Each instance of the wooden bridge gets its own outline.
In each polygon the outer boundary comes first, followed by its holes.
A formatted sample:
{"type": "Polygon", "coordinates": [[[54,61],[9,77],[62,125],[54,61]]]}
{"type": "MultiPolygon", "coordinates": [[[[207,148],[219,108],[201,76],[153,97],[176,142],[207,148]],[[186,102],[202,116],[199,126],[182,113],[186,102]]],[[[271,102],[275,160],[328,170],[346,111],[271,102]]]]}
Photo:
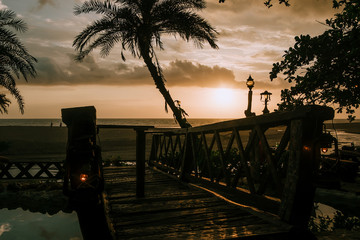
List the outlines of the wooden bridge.
{"type": "Polygon", "coordinates": [[[315,188],[319,170],[320,148],[328,140],[322,138],[324,120],[332,119],[334,115],[333,109],[319,106],[307,106],[292,112],[280,112],[185,129],[167,129],[137,128],[136,167],[112,168],[105,169],[106,189],[107,198],[106,207],[107,215],[116,239],[227,239],[231,238],[252,239],[305,239],[307,224],[312,211],[315,188]],[[151,146],[148,161],[149,168],[145,168],[146,146],[151,146]]]}
{"type": "Polygon", "coordinates": [[[244,239],[289,239],[288,233],[291,227],[272,215],[265,214],[259,210],[235,203],[214,193],[192,184],[187,184],[180,181],[155,169],[146,168],[146,195],[142,198],[137,198],[134,193],[136,182],[136,171],[134,166],[126,167],[111,167],[105,169],[107,200],[107,212],[116,239],[225,239],[247,237],[244,239]]]}
{"type": "MultiPolygon", "coordinates": [[[[161,129],[135,126],[136,135],[136,166],[104,168],[105,188],[104,202],[107,219],[115,239],[258,239],[305,239],[307,224],[312,211],[315,188],[319,170],[320,148],[327,140],[323,136],[323,121],[333,119],[334,112],[331,108],[316,106],[306,106],[292,112],[280,112],[185,129],[161,129]]],[[[25,170],[22,165],[21,173],[24,178],[25,170]]],[[[97,126],[120,128],[125,126],[97,126]]],[[[49,174],[41,167],[43,173],[49,174]]]]}

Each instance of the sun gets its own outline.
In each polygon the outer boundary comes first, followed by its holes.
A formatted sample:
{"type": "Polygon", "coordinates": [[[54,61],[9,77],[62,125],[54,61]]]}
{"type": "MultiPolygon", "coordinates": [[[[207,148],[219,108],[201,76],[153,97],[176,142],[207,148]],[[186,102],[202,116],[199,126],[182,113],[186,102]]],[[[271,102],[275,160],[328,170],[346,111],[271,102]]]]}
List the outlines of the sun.
{"type": "Polygon", "coordinates": [[[235,92],[233,89],[225,88],[216,88],[218,89],[214,89],[213,98],[214,103],[218,106],[221,107],[228,107],[233,105],[236,98],[235,96],[235,92]]]}

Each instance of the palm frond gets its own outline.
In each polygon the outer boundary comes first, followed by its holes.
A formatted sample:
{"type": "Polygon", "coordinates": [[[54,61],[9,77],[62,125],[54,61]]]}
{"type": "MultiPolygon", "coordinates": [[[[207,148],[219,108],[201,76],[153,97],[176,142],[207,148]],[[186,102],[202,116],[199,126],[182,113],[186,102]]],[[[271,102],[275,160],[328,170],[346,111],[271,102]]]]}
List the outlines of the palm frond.
{"type": "Polygon", "coordinates": [[[163,50],[164,46],[161,38],[163,34],[172,34],[188,41],[193,40],[198,47],[202,47],[207,42],[213,48],[219,48],[216,44],[217,32],[208,22],[193,11],[205,9],[205,0],[117,0],[111,4],[109,0],[104,2],[99,0],[91,0],[85,2],[80,6],[76,6],[74,12],[76,14],[94,12],[104,15],[101,19],[95,21],[84,29],[74,40],[73,45],[78,52],[76,59],[80,60],[90,53],[96,48],[101,48],[100,54],[106,57],[118,42],[121,46],[121,58],[125,61],[124,51],[128,50],[135,57],[142,57],[150,72],[156,86],[166,99],[165,106],[166,112],[168,104],[182,127],[191,126],[186,121],[185,117],[187,114],[183,109],[174,107],[174,104],[169,93],[165,87],[165,79],[157,57],[153,47],[158,47],[163,50]]]}
{"type": "Polygon", "coordinates": [[[81,5],[75,5],[74,9],[74,13],[75,15],[79,15],[83,13],[88,13],[93,12],[99,14],[103,14],[109,16],[114,16],[118,10],[119,10],[117,5],[108,0],[104,1],[90,0],[92,1],[87,1],[85,2],[81,5]]]}
{"type": "Polygon", "coordinates": [[[157,27],[160,31],[164,33],[168,33],[178,35],[183,39],[187,41],[193,40],[197,46],[201,48],[206,41],[212,48],[217,49],[218,47],[216,43],[218,32],[204,19],[200,16],[195,13],[187,11],[182,10],[181,7],[176,6],[172,6],[160,5],[157,11],[159,13],[157,19],[157,27]]]}
{"type": "Polygon", "coordinates": [[[132,15],[132,11],[128,8],[118,8],[117,12],[109,16],[105,16],[101,19],[95,21],[90,25],[85,28],[79,35],[77,35],[73,43],[73,45],[79,52],[77,59],[80,60],[93,51],[95,48],[100,47],[102,48],[101,53],[102,56],[107,56],[115,44],[121,42],[124,49],[129,48],[133,55],[137,54],[135,49],[137,44],[138,43],[134,43],[134,33],[135,35],[134,26],[138,20],[132,15]]]}
{"type": "MultiPolygon", "coordinates": [[[[16,13],[8,9],[0,10],[0,85],[9,91],[12,96],[14,96],[18,103],[21,113],[24,113],[24,100],[16,86],[16,79],[23,77],[27,82],[29,76],[33,77],[37,76],[34,64],[38,61],[32,56],[31,56],[25,47],[19,40],[15,33],[10,30],[12,28],[19,32],[23,32],[27,30],[27,27],[24,21],[16,17],[16,13]]],[[[2,97],[3,103],[1,107],[3,113],[7,112],[7,107],[11,102],[6,100],[5,96],[2,97]]]]}
{"type": "Polygon", "coordinates": [[[8,113],[8,110],[7,110],[11,102],[8,98],[7,99],[5,94],[0,94],[0,112],[1,114],[8,113]]]}
{"type": "Polygon", "coordinates": [[[1,10],[0,11],[0,27],[6,26],[14,28],[16,31],[23,32],[27,31],[27,26],[25,22],[21,19],[16,17],[16,13],[14,11],[7,9],[3,9],[1,10]]]}

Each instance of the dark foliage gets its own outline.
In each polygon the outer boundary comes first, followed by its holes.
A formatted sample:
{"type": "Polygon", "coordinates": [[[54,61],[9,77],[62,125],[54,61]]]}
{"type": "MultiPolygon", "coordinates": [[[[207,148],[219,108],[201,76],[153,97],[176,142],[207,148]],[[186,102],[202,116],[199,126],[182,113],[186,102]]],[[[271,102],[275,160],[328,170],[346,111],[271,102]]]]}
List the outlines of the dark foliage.
{"type": "Polygon", "coordinates": [[[279,73],[283,73],[288,82],[293,82],[296,84],[289,89],[282,90],[281,95],[282,102],[279,106],[279,110],[293,109],[300,105],[309,104],[317,104],[334,106],[339,114],[345,110],[350,121],[354,119],[353,112],[359,107],[360,101],[360,27],[359,23],[360,17],[360,1],[356,0],[333,0],[333,8],[337,9],[341,9],[341,13],[335,14],[334,18],[327,19],[325,23],[329,28],[322,34],[318,36],[312,37],[308,35],[303,35],[295,37],[296,44],[286,51],[282,61],[274,64],[270,76],[271,80],[277,77],[279,73]]]}
{"type": "MultiPolygon", "coordinates": [[[[147,66],[156,86],[164,97],[166,104],[170,107],[174,114],[176,121],[183,127],[189,127],[190,125],[185,118],[186,112],[176,105],[169,92],[165,87],[165,80],[159,63],[153,48],[157,47],[162,51],[164,48],[161,36],[164,34],[171,34],[187,41],[192,40],[198,47],[202,47],[206,42],[213,48],[217,48],[216,41],[217,32],[208,22],[194,11],[205,9],[205,0],[130,0],[104,1],[92,0],[84,2],[81,6],[75,6],[75,14],[89,13],[92,12],[104,15],[101,19],[95,21],[84,29],[75,39],[73,44],[78,52],[77,60],[81,60],[95,49],[99,47],[102,56],[107,56],[116,44],[121,44],[123,51],[128,49],[134,57],[142,58],[147,66]]],[[[121,58],[125,61],[125,56],[122,50],[121,58]]]]}
{"type": "MultiPolygon", "coordinates": [[[[6,9],[2,9],[0,12],[0,85],[6,89],[14,96],[18,103],[21,113],[24,113],[24,101],[19,91],[16,86],[16,79],[18,79],[22,76],[27,82],[28,76],[35,77],[36,71],[34,65],[37,60],[32,56],[28,52],[24,45],[20,42],[18,38],[9,28],[11,28],[19,32],[25,32],[27,29],[25,22],[17,17],[13,11],[6,9]]],[[[0,95],[0,113],[7,113],[7,109],[10,103],[9,99],[6,98],[5,95],[0,95]]]]}

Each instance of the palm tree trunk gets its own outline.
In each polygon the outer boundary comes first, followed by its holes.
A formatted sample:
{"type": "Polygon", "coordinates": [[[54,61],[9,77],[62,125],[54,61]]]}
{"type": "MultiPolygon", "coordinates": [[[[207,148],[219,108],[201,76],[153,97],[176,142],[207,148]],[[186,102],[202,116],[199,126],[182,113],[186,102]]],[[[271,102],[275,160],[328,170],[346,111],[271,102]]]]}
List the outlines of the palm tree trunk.
{"type": "Polygon", "coordinates": [[[191,124],[187,122],[186,118],[183,118],[182,114],[178,107],[176,107],[174,101],[171,96],[169,92],[166,88],[163,79],[158,72],[158,71],[151,58],[148,53],[146,53],[142,52],[142,56],[147,67],[150,72],[153,79],[157,88],[158,88],[160,92],[163,96],[167,104],[168,104],[181,128],[186,128],[191,127],[191,124]]]}

